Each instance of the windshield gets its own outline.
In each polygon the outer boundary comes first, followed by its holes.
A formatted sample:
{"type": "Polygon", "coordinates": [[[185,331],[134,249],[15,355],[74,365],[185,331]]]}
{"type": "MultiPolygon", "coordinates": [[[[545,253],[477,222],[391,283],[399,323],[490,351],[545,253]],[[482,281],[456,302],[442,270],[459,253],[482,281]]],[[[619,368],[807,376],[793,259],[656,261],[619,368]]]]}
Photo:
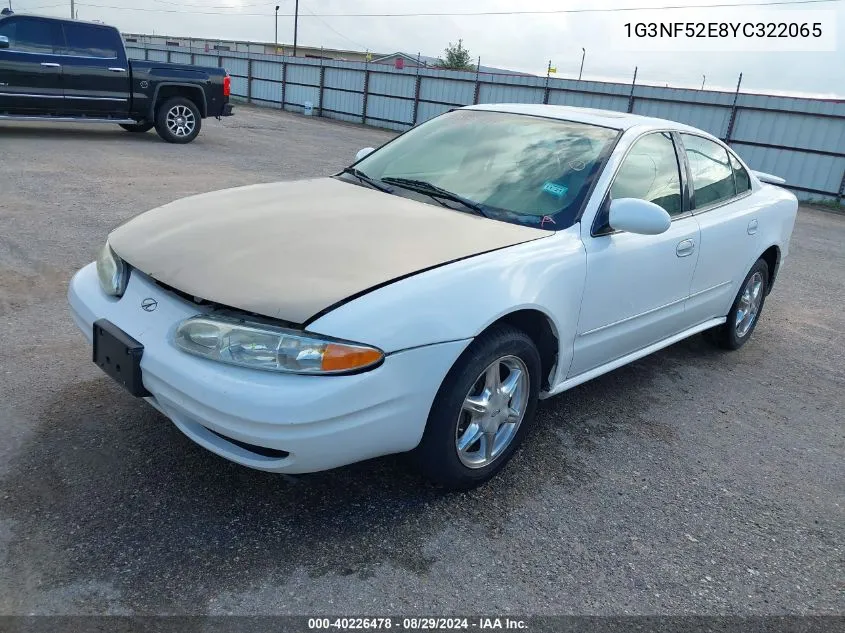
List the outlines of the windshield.
{"type": "Polygon", "coordinates": [[[479,211],[491,218],[553,230],[565,229],[575,222],[592,183],[613,146],[619,131],[586,124],[517,114],[472,110],[456,110],[433,119],[411,130],[358,162],[354,167],[371,179],[386,180],[397,194],[435,202],[420,183],[433,185],[442,192],[456,194],[456,200],[440,198],[440,202],[461,210],[460,200],[477,205],[479,211]]]}

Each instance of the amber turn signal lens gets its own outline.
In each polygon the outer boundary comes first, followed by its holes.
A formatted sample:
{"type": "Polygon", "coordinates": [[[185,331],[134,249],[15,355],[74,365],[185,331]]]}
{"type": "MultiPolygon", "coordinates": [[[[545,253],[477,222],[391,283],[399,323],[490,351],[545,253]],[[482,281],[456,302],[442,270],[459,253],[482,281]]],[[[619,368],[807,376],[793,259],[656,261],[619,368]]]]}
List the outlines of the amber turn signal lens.
{"type": "Polygon", "coordinates": [[[368,367],[382,360],[384,354],[378,350],[368,348],[351,346],[335,343],[328,343],[322,356],[322,362],[321,367],[322,371],[348,371],[368,367]]]}

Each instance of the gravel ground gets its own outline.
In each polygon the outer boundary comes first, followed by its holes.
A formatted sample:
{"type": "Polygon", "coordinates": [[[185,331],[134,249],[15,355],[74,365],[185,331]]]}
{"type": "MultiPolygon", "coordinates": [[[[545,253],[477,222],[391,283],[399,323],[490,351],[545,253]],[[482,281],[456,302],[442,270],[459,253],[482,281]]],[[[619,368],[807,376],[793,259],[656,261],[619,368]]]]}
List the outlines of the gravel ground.
{"type": "Polygon", "coordinates": [[[347,164],[359,148],[391,139],[388,132],[241,106],[230,121],[207,121],[198,141],[186,146],[167,145],[152,133],[136,136],[105,127],[0,124],[0,322],[6,327],[0,352],[0,613],[333,613],[824,614],[842,613],[845,602],[845,505],[843,405],[845,401],[845,311],[845,217],[802,208],[796,226],[791,254],[751,342],[737,353],[719,352],[697,336],[543,403],[534,432],[502,477],[467,494],[444,494],[421,483],[396,456],[297,479],[254,472],[227,462],[193,444],[153,408],[129,396],[91,364],[89,347],[66,312],[65,287],[73,272],[92,259],[110,229],[138,213],[189,194],[244,184],[327,174],[347,164]]]}

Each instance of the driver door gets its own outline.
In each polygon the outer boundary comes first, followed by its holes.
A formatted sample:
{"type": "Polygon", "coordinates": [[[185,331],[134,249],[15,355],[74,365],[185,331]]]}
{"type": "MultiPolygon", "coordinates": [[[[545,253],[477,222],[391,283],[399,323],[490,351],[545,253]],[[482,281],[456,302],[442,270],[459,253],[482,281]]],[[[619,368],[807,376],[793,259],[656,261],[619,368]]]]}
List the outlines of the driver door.
{"type": "Polygon", "coordinates": [[[689,211],[688,197],[683,190],[685,182],[674,137],[670,132],[654,132],[643,136],[635,142],[620,165],[606,200],[592,225],[582,222],[582,239],[586,250],[587,274],[572,363],[567,377],[571,378],[640,350],[686,329],[684,311],[697,261],[700,231],[697,220],[689,211]],[[642,235],[613,230],[607,223],[609,204],[613,198],[637,198],[650,201],[664,208],[673,218],[669,229],[660,235],[642,235]]]}
{"type": "Polygon", "coordinates": [[[53,114],[62,110],[63,103],[62,66],[63,57],[58,54],[62,39],[62,31],[58,22],[32,16],[14,15],[0,20],[0,34],[8,40],[8,46],[0,49],[0,114],[35,115],[53,114]]]}

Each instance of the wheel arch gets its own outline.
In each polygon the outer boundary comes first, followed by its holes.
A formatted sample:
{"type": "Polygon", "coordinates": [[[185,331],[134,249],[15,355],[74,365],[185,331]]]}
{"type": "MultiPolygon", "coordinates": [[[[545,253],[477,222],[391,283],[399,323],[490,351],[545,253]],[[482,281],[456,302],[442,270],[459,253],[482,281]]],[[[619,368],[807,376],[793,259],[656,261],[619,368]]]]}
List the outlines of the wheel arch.
{"type": "Polygon", "coordinates": [[[504,314],[485,326],[476,336],[499,324],[505,324],[510,325],[526,333],[533,341],[540,355],[543,381],[540,387],[542,392],[550,389],[557,366],[559,355],[560,338],[558,330],[553,320],[545,311],[532,307],[524,307],[504,314]]]}
{"type": "Polygon", "coordinates": [[[777,245],[773,245],[768,248],[760,255],[759,259],[763,259],[768,264],[768,271],[767,288],[766,295],[770,292],[775,282],[781,261],[781,250],[777,245]]]}
{"type": "Polygon", "coordinates": [[[207,106],[205,93],[201,87],[199,86],[174,82],[163,82],[156,85],[151,103],[149,115],[150,120],[155,120],[156,112],[160,104],[171,97],[180,96],[190,100],[196,105],[200,112],[200,117],[207,118],[207,106]]]}

